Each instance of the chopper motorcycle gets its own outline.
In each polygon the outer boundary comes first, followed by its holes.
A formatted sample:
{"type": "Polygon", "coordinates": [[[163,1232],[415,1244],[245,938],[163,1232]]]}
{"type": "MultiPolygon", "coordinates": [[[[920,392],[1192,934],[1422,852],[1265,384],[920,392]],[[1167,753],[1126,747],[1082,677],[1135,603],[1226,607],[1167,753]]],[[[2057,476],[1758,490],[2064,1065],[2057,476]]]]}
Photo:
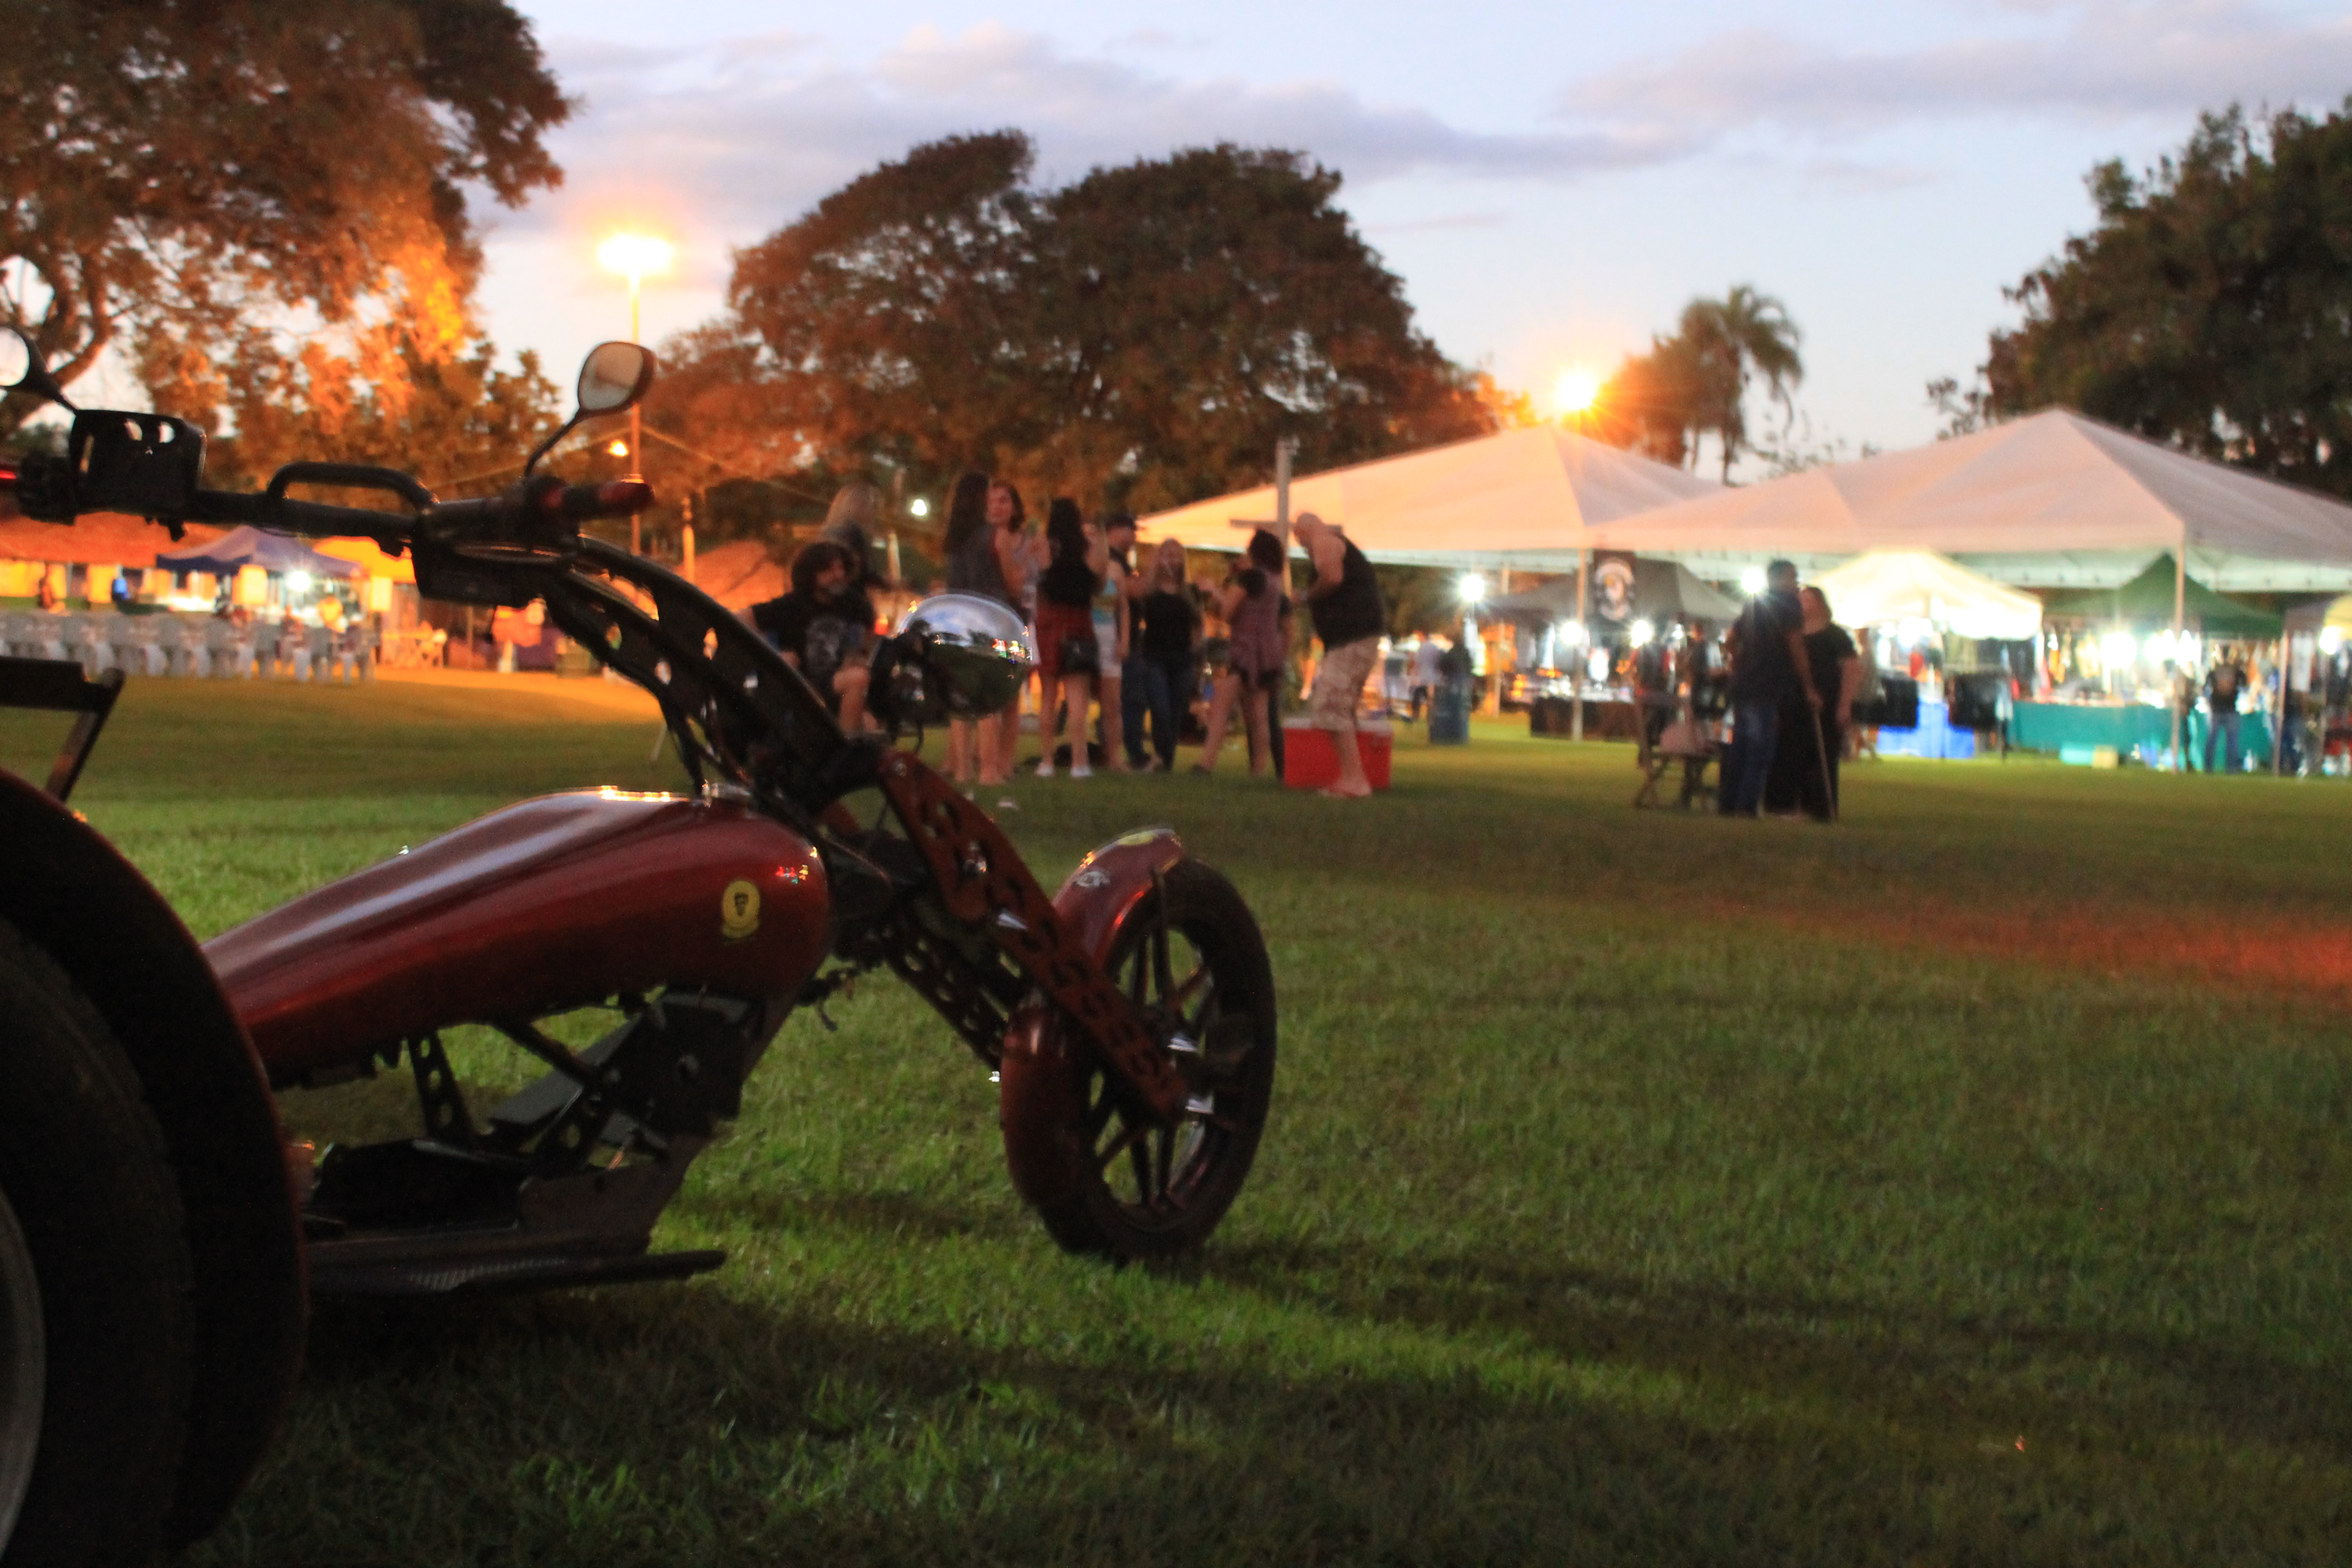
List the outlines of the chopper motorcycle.
{"type": "MultiPolygon", "coordinates": [[[[121,682],[45,661],[0,658],[0,701],[79,713],[47,792],[0,772],[0,1543],[7,1563],[117,1561],[202,1537],[233,1502],[291,1394],[309,1294],[425,1297],[679,1278],[721,1265],[719,1251],[653,1252],[650,1232],[785,1019],[884,968],[913,986],[998,1080],[1002,1133],[1013,1184],[1063,1247],[1131,1261],[1198,1247],[1245,1181],[1268,1111],[1277,1042],[1275,987],[1263,938],[1240,894],[1162,826],[1129,833],[1090,853],[1049,898],[997,826],[919,757],[923,726],[1006,707],[1034,659],[1019,619],[993,601],[948,594],[918,603],[875,651],[868,702],[884,732],[847,734],[800,673],[726,608],[667,570],[581,531],[652,502],[641,482],[570,486],[536,469],[567,429],[641,400],[656,368],[648,350],[607,342],[587,356],[574,413],[500,497],[445,502],[396,469],[297,462],[252,495],[202,487],[203,433],[156,414],[76,410],[65,454],[0,472],[28,517],[63,522],[92,510],[366,540],[412,557],[424,596],[481,606],[543,604],[548,620],[656,700],[693,789],[679,795],[589,790],[520,802],[299,898],[197,947],[152,887],[63,805],[121,682]],[[312,1153],[285,1142],[271,1094],[405,1068],[415,1083],[416,1136],[312,1153]],[[459,1025],[488,1026],[543,1071],[494,1106],[470,1104],[440,1037],[459,1025]],[[398,511],[296,499],[296,486],[383,493],[398,511]],[[607,1016],[593,1045],[565,1044],[550,1021],[593,1009],[607,1016]]],[[[23,334],[0,334],[0,383],[71,407],[23,334]]]]}

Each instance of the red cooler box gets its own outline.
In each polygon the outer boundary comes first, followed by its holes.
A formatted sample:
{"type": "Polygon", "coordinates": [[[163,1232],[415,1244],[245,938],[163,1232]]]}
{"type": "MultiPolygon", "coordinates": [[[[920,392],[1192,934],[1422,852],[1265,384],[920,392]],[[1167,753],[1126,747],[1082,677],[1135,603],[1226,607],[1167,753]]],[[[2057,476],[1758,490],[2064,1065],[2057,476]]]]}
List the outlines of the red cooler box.
{"type": "MultiPolygon", "coordinates": [[[[1338,763],[1331,733],[1314,726],[1309,720],[1295,719],[1284,721],[1285,783],[1289,788],[1321,789],[1338,781],[1338,763]]],[[[1357,735],[1367,778],[1375,791],[1389,788],[1392,746],[1391,730],[1385,722],[1360,722],[1357,735]]]]}

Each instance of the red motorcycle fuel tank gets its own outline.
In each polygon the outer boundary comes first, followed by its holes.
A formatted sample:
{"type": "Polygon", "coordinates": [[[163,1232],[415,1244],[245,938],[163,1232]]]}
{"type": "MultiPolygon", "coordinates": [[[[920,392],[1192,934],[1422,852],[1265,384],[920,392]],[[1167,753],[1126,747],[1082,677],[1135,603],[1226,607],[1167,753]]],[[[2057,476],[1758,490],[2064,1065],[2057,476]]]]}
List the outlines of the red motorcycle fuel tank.
{"type": "Polygon", "coordinates": [[[777,822],[733,804],[607,791],[561,794],[521,802],[316,890],[215,938],[205,950],[275,1083],[282,1085],[450,1024],[526,1019],[664,986],[707,986],[726,995],[785,1003],[815,969],[831,942],[829,895],[824,868],[809,841],[777,822]]]}

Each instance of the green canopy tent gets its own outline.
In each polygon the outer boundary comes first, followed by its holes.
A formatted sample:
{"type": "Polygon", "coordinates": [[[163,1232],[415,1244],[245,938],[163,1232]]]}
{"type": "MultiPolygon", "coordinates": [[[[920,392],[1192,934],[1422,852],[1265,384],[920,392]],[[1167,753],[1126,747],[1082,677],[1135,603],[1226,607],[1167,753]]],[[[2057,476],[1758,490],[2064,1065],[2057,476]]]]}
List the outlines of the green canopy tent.
{"type": "Polygon", "coordinates": [[[2174,556],[2166,552],[2118,588],[2087,590],[2054,596],[2044,604],[2044,617],[2123,624],[2137,628],[2168,628],[2174,625],[2177,612],[2185,626],[2197,627],[2206,638],[2265,639],[2280,637],[2284,624],[2282,616],[2228,598],[2191,578],[2179,578],[2174,556]]]}

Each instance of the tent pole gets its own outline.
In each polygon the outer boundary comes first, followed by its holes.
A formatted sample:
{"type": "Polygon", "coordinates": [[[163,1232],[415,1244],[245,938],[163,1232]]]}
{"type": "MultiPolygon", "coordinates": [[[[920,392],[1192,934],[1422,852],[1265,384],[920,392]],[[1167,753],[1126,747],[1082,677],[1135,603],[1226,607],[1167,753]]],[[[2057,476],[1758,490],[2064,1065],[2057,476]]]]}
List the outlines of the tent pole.
{"type": "Polygon", "coordinates": [[[1571,677],[1571,741],[1581,742],[1584,734],[1584,709],[1582,691],[1584,671],[1587,666],[1588,609],[1588,592],[1590,571],[1590,549],[1580,549],[1577,582],[1577,614],[1580,637],[1574,641],[1570,657],[1574,662],[1571,677]]]}
{"type": "Polygon", "coordinates": [[[2193,690],[2193,683],[2183,656],[2182,641],[2185,628],[2185,563],[2188,546],[2188,530],[2184,522],[2180,546],[2176,554],[2175,599],[2172,632],[2172,664],[2183,685],[2171,695],[2171,752],[2174,771],[2187,773],[2187,759],[2182,750],[2183,703],[2193,690]]]}
{"type": "Polygon", "coordinates": [[[2274,777],[2284,777],[2284,747],[2288,676],[2288,665],[2292,646],[2290,635],[2283,624],[2273,664],[2277,689],[2272,713],[2272,748],[2274,777]]]}
{"type": "Polygon", "coordinates": [[[1286,596],[1291,593],[1292,584],[1288,552],[1290,542],[1290,489],[1293,458],[1297,447],[1297,438],[1284,436],[1277,442],[1276,458],[1276,533],[1282,550],[1284,561],[1282,592],[1286,596]]]}

